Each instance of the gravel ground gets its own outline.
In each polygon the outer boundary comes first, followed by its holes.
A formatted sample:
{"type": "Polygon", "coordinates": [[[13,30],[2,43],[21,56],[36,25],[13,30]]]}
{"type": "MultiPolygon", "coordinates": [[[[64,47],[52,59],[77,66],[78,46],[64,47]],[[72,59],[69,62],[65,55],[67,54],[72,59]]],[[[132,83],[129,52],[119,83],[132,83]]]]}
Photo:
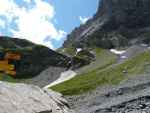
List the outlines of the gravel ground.
{"type": "Polygon", "coordinates": [[[40,73],[39,75],[33,78],[29,79],[22,80],[24,83],[37,85],[38,86],[42,88],[47,85],[58,79],[60,76],[60,74],[66,70],[65,68],[55,67],[49,67],[49,68],[40,73]]]}
{"type": "MultiPolygon", "coordinates": [[[[135,76],[131,78],[128,80],[123,81],[119,86],[106,86],[102,88],[98,88],[94,91],[90,92],[89,93],[77,96],[67,96],[66,98],[69,102],[73,109],[78,113],[128,113],[127,111],[131,109],[127,107],[126,109],[126,106],[131,105],[132,110],[135,110],[138,112],[132,112],[135,113],[143,113],[145,112],[140,112],[136,110],[139,110],[135,108],[142,105],[138,103],[142,102],[141,101],[141,99],[145,99],[146,98],[145,102],[150,102],[150,99],[146,99],[150,97],[150,87],[149,89],[150,83],[150,75],[140,75],[136,77],[135,76]],[[137,104],[134,106],[132,105],[137,104]],[[122,108],[119,107],[122,106],[122,108]]],[[[141,110],[143,109],[138,109],[141,110]]],[[[148,113],[150,113],[149,111],[148,113]]]]}

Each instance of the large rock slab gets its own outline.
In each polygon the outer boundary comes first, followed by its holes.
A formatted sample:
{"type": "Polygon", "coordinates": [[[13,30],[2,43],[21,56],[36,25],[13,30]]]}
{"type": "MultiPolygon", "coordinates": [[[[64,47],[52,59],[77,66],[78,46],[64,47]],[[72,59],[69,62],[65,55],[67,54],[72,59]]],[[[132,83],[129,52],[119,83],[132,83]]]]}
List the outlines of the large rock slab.
{"type": "Polygon", "coordinates": [[[66,100],[62,98],[62,95],[51,90],[43,90],[36,86],[23,84],[15,84],[3,82],[0,82],[0,113],[70,113],[74,112],[70,110],[66,100]]]}

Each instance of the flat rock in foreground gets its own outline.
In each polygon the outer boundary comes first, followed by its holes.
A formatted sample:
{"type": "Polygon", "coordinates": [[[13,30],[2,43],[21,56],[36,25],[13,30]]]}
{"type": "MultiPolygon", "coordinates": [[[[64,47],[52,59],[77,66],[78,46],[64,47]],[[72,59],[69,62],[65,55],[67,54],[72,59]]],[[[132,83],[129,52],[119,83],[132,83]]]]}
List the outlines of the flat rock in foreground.
{"type": "Polygon", "coordinates": [[[50,90],[50,91],[43,90],[38,87],[30,85],[22,84],[14,84],[2,82],[0,82],[0,113],[72,113],[70,110],[66,100],[62,98],[62,95],[58,93],[54,92],[50,90]]]}

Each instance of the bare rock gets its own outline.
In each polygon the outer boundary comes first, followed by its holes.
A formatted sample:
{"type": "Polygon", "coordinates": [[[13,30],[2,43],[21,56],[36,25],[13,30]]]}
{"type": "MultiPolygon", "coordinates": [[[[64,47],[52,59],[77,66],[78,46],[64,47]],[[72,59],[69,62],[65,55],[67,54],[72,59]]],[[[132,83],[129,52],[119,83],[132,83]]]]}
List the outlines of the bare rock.
{"type": "Polygon", "coordinates": [[[0,82],[0,113],[72,113],[74,112],[70,110],[66,100],[62,98],[62,95],[51,90],[43,90],[36,86],[23,84],[14,84],[10,83],[0,82]]]}
{"type": "Polygon", "coordinates": [[[87,47],[91,46],[91,47],[95,46],[109,49],[111,48],[124,47],[140,43],[145,43],[149,44],[150,42],[149,35],[150,29],[150,8],[149,10],[150,5],[150,1],[148,0],[100,0],[98,9],[95,15],[91,18],[84,24],[80,25],[80,27],[75,28],[67,37],[67,39],[63,45],[66,49],[67,46],[68,48],[73,46],[78,48],[79,47],[87,47]]]}

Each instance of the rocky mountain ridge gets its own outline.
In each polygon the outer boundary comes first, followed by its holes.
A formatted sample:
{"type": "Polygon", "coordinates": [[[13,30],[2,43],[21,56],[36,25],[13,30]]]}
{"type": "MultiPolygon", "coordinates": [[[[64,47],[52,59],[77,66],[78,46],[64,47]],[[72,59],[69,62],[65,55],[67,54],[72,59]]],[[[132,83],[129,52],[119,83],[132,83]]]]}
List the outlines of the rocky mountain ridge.
{"type": "Polygon", "coordinates": [[[3,36],[0,36],[0,80],[5,81],[16,82],[20,82],[37,85],[40,87],[44,87],[44,86],[49,84],[59,78],[61,73],[69,69],[75,69],[88,64],[91,63],[87,60],[76,56],[70,56],[64,55],[48,48],[42,45],[35,44],[27,40],[3,36]],[[11,59],[8,60],[4,58],[7,57],[7,56],[11,58],[11,59]],[[17,58],[12,58],[14,57],[16,57],[17,58]],[[10,74],[13,73],[13,75],[10,74]]]}
{"type": "Polygon", "coordinates": [[[26,40],[14,38],[6,37],[0,37],[0,49],[1,59],[3,59],[3,55],[9,52],[20,54],[21,58],[19,61],[11,61],[11,63],[15,65],[15,68],[17,73],[16,78],[29,78],[37,75],[41,72],[46,69],[50,66],[56,67],[67,68],[68,63],[70,60],[70,58],[66,56],[60,54],[48,48],[41,45],[37,45],[33,43],[26,40]]]}
{"type": "Polygon", "coordinates": [[[148,0],[100,0],[98,9],[95,15],[84,24],[79,27],[74,29],[67,37],[67,39],[64,44],[63,47],[69,47],[73,46],[74,47],[85,47],[94,46],[106,48],[111,48],[122,47],[131,45],[139,43],[149,43],[150,41],[149,34],[150,30],[149,25],[150,27],[150,11],[149,7],[150,5],[150,1],[148,0]]]}
{"type": "MultiPolygon", "coordinates": [[[[96,55],[96,63],[92,63],[89,65],[81,68],[77,70],[78,74],[74,78],[70,80],[52,87],[51,88],[56,91],[63,93],[68,101],[70,106],[78,113],[150,113],[150,97],[149,93],[150,79],[149,75],[150,71],[150,20],[150,0],[100,0],[98,9],[95,15],[85,23],[74,29],[68,36],[61,49],[68,50],[68,48],[79,49],[87,49],[91,50],[103,48],[105,52],[100,51],[101,54],[107,56],[96,55]],[[111,54],[106,54],[106,52],[109,53],[112,48],[117,51],[125,51],[121,54],[116,54],[116,59],[113,60],[115,61],[101,67],[99,64],[108,61],[104,58],[112,57],[111,54]]],[[[72,53],[71,49],[70,51],[65,53],[72,53]]],[[[97,53],[98,51],[94,52],[97,53]]]]}

